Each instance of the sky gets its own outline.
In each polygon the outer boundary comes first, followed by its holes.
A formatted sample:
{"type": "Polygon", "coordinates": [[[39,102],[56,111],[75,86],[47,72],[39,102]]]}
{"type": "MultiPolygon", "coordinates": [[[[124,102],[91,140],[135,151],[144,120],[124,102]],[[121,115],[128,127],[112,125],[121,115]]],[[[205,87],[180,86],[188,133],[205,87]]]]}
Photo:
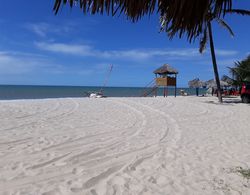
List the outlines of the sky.
{"type": "MultiPolygon", "coordinates": [[[[210,54],[209,44],[203,54],[199,54],[199,40],[190,44],[185,37],[180,40],[177,36],[170,41],[165,32],[159,32],[160,26],[157,14],[145,17],[137,23],[133,23],[124,16],[115,16],[83,14],[77,6],[72,9],[65,7],[55,16],[52,10],[54,2],[53,0],[28,0],[22,1],[18,0],[6,1],[1,0],[0,7],[0,84],[27,85],[53,85],[76,86],[99,86],[103,84],[111,63],[114,67],[107,86],[144,86],[154,78],[153,71],[164,64],[169,64],[179,71],[177,83],[179,87],[187,87],[188,81],[197,77],[204,81],[214,78],[210,54]]],[[[250,16],[228,15],[225,19],[236,35],[232,38],[227,31],[216,23],[212,23],[213,29],[214,41],[220,77],[224,74],[230,75],[227,67],[232,67],[236,61],[244,60],[250,53],[250,16]]],[[[234,0],[234,8],[250,9],[250,0],[234,0]]]]}

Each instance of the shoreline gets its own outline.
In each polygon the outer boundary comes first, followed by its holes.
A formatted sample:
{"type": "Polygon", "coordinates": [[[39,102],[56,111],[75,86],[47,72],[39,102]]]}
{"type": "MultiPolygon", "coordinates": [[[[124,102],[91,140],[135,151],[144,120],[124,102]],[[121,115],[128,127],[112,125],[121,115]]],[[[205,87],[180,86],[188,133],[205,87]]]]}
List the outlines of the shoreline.
{"type": "MultiPolygon", "coordinates": [[[[8,86],[4,87],[0,85],[0,99],[4,100],[9,99],[32,99],[55,98],[62,98],[67,97],[71,98],[78,97],[82,97],[86,96],[86,92],[91,92],[98,91],[103,87],[66,87],[60,86],[62,87],[50,86],[51,87],[43,86],[38,87],[20,86],[8,86]]],[[[104,95],[110,97],[140,97],[145,91],[146,87],[105,87],[104,90],[104,95]]],[[[177,90],[179,93],[179,90],[183,89],[188,92],[188,94],[192,95],[195,94],[195,89],[187,88],[178,88],[177,90]]],[[[173,88],[169,88],[169,94],[167,95],[174,95],[174,90],[173,88]]],[[[160,89],[158,94],[163,96],[162,90],[163,89],[160,89]]],[[[203,94],[205,93],[205,89],[201,89],[200,91],[202,95],[203,94]]]]}

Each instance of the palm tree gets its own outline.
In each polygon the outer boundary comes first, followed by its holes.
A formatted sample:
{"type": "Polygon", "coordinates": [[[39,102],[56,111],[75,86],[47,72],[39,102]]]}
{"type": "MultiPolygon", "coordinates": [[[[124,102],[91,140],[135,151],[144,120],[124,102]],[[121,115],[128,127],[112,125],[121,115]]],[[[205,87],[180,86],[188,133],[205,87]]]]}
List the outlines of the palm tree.
{"type": "MultiPolygon", "coordinates": [[[[212,27],[211,23],[214,19],[215,20],[222,26],[228,30],[232,37],[234,34],[232,30],[226,22],[220,18],[212,14],[210,14],[206,21],[203,23],[205,24],[203,37],[202,38],[200,42],[200,48],[199,50],[201,54],[204,51],[206,43],[207,43],[207,36],[209,36],[210,49],[213,65],[215,79],[218,91],[218,97],[220,102],[222,103],[222,98],[220,82],[218,70],[217,66],[216,57],[215,53],[213,40],[212,27]]],[[[235,13],[245,15],[250,15],[250,12],[245,10],[234,10],[230,9],[232,10],[227,10],[226,13],[235,13]]]]}
{"type": "Polygon", "coordinates": [[[80,9],[85,13],[89,12],[92,14],[100,13],[101,15],[105,12],[109,15],[125,14],[127,18],[135,22],[142,18],[145,15],[150,15],[156,12],[160,14],[161,30],[166,32],[170,39],[177,35],[182,38],[185,34],[189,42],[193,42],[199,37],[201,37],[200,46],[200,53],[204,50],[208,37],[210,43],[210,47],[215,77],[219,93],[218,97],[220,102],[222,102],[222,98],[220,88],[219,76],[218,71],[215,54],[213,40],[211,21],[216,20],[221,24],[228,29],[231,34],[233,34],[229,26],[221,19],[228,13],[236,13],[244,15],[250,15],[250,11],[234,9],[232,9],[232,0],[160,0],[56,0],[53,9],[56,15],[63,4],[67,4],[71,7],[78,3],[80,5],[80,9]]]}
{"type": "Polygon", "coordinates": [[[235,62],[235,66],[232,68],[229,67],[231,73],[234,79],[236,84],[239,86],[243,83],[241,82],[246,82],[244,81],[250,82],[250,54],[247,58],[241,61],[239,61],[235,62]]]}

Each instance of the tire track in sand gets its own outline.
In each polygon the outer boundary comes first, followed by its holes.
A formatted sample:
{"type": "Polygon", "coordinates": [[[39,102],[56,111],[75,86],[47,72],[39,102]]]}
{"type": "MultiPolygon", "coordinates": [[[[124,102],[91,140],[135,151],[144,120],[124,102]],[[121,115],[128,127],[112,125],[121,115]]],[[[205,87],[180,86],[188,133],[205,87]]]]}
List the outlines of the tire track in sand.
{"type": "MultiPolygon", "coordinates": [[[[78,144],[71,143],[67,142],[68,150],[62,150],[61,154],[55,156],[49,160],[41,162],[37,164],[31,163],[30,169],[35,167],[34,174],[40,173],[34,176],[25,175],[24,178],[17,178],[13,181],[6,181],[2,187],[7,187],[14,190],[23,189],[29,186],[46,186],[55,183],[60,186],[67,182],[68,187],[71,191],[71,195],[78,192],[84,194],[95,192],[99,195],[111,189],[118,185],[114,180],[119,176],[126,183],[124,179],[126,177],[132,180],[140,180],[133,172],[142,168],[150,172],[144,165],[144,162],[157,160],[158,155],[166,148],[166,152],[175,148],[179,138],[181,136],[176,121],[167,114],[144,103],[140,103],[132,100],[116,99],[115,98],[101,100],[103,105],[107,102],[114,104],[112,108],[114,112],[107,115],[111,119],[116,116],[116,109],[122,109],[125,113],[129,110],[134,114],[130,117],[136,117],[136,122],[125,128],[116,126],[118,133],[112,133],[103,139],[103,134],[97,135],[93,141],[97,141],[91,146],[92,150],[85,150],[88,148],[79,148],[87,142],[84,138],[77,140],[78,144]],[[79,188],[74,187],[75,180],[81,183],[79,188]],[[105,190],[100,194],[100,186],[104,186],[105,190]],[[103,141],[101,147],[98,145],[103,141]],[[55,161],[59,166],[54,165],[55,161]],[[121,105],[117,108],[115,105],[121,105]]],[[[61,121],[60,117],[70,117],[70,112],[69,110],[68,114],[57,116],[61,121]]],[[[142,181],[139,185],[142,190],[145,186],[145,181],[142,181]]],[[[50,152],[63,147],[63,143],[59,148],[49,148],[50,152]]],[[[53,116],[51,120],[43,121],[46,124],[51,123],[53,116]]],[[[96,110],[90,110],[93,115],[96,110]]],[[[79,107],[75,107],[75,111],[78,111],[79,107]]],[[[105,123],[99,128],[105,127],[105,123]]],[[[127,183],[128,187],[131,184],[127,183]]],[[[73,108],[71,112],[74,112],[73,108]]]]}
{"type": "MultiPolygon", "coordinates": [[[[178,125],[174,119],[167,114],[157,109],[151,107],[144,104],[132,101],[126,100],[126,101],[122,100],[121,102],[127,106],[131,107],[134,109],[139,110],[146,115],[145,121],[146,119],[149,126],[149,121],[154,123],[156,121],[148,120],[153,115],[157,115],[157,119],[164,119],[165,123],[162,124],[161,129],[156,129],[159,131],[163,131],[163,133],[159,133],[159,138],[154,138],[153,142],[151,139],[149,145],[139,152],[137,152],[135,156],[129,158],[124,165],[123,168],[114,173],[109,178],[103,179],[103,183],[106,183],[106,191],[109,192],[117,186],[114,181],[119,175],[119,179],[129,178],[131,179],[138,180],[135,175],[131,173],[138,168],[145,161],[149,160],[153,160],[154,156],[158,155],[162,152],[164,152],[166,147],[168,151],[173,150],[177,147],[176,145],[181,135],[178,125]],[[168,126],[165,125],[168,124],[168,126]]],[[[135,137],[139,137],[141,133],[146,130],[153,128],[145,126],[145,128],[140,130],[133,134],[131,138],[135,137]]],[[[145,184],[141,183],[141,187],[143,188],[145,184]]],[[[97,194],[104,194],[102,191],[97,194]]],[[[91,189],[93,190],[98,191],[97,189],[91,189]]],[[[147,133],[151,133],[148,130],[147,133]]]]}

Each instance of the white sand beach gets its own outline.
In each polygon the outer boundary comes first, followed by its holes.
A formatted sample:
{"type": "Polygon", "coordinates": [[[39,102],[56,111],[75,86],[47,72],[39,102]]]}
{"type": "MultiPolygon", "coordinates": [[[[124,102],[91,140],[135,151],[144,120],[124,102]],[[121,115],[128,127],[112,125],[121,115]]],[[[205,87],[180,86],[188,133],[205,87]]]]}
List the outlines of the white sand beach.
{"type": "Polygon", "coordinates": [[[156,98],[108,98],[100,99],[78,98],[31,100],[0,101],[0,195],[7,195],[105,195],[180,195],[237,195],[250,195],[250,181],[238,172],[239,168],[250,169],[250,105],[239,103],[240,99],[225,99],[225,103],[220,105],[215,97],[158,97],[156,98]]]}

